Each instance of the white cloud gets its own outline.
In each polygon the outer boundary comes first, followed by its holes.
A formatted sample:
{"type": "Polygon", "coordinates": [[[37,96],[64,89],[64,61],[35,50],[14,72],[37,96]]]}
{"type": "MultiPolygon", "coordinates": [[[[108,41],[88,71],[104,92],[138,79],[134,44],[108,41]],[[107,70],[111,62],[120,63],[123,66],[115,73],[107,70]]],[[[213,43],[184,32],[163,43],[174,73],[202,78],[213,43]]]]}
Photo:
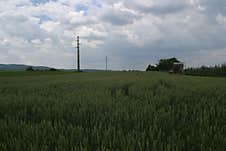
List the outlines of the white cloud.
{"type": "Polygon", "coordinates": [[[222,25],[226,25],[226,16],[221,15],[223,14],[218,14],[216,18],[217,22],[222,25]]]}
{"type": "Polygon", "coordinates": [[[82,64],[84,68],[101,68],[107,54],[112,61],[110,66],[115,69],[132,68],[143,69],[148,62],[152,63],[163,57],[168,57],[175,56],[193,63],[187,63],[193,65],[198,65],[202,63],[208,64],[209,63],[214,64],[220,61],[224,62],[223,58],[218,57],[225,54],[226,45],[224,36],[226,33],[226,15],[225,2],[220,0],[213,1],[211,0],[161,0],[157,1],[151,0],[130,0],[106,0],[93,2],[89,0],[65,0],[51,1],[34,5],[30,0],[10,0],[6,1],[0,0],[0,63],[25,63],[58,67],[72,68],[75,64],[75,39],[77,35],[81,35],[82,64]],[[206,55],[209,53],[213,55],[206,55]],[[196,59],[199,57],[203,59],[196,59]]]}
{"type": "Polygon", "coordinates": [[[56,27],[60,25],[60,24],[61,23],[52,21],[48,21],[43,23],[40,25],[40,28],[46,30],[48,32],[49,32],[53,31],[56,27]]]}

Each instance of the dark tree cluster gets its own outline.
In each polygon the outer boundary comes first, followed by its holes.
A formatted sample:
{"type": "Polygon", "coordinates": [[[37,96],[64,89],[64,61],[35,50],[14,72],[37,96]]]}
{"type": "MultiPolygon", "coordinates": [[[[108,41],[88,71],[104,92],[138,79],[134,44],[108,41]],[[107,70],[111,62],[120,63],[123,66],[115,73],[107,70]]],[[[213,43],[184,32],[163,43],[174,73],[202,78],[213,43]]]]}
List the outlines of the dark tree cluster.
{"type": "Polygon", "coordinates": [[[58,71],[58,70],[54,68],[50,68],[49,71],[58,71]]]}
{"type": "Polygon", "coordinates": [[[180,61],[176,58],[170,58],[166,59],[160,59],[158,64],[154,65],[148,65],[147,69],[145,70],[148,71],[166,71],[168,72],[173,69],[174,64],[176,63],[180,63],[180,61]]]}
{"type": "Polygon", "coordinates": [[[59,70],[54,68],[44,69],[35,69],[31,66],[28,67],[24,70],[29,71],[59,71],[59,70]]]}
{"type": "Polygon", "coordinates": [[[33,67],[30,66],[26,68],[26,71],[34,71],[33,67]]]}

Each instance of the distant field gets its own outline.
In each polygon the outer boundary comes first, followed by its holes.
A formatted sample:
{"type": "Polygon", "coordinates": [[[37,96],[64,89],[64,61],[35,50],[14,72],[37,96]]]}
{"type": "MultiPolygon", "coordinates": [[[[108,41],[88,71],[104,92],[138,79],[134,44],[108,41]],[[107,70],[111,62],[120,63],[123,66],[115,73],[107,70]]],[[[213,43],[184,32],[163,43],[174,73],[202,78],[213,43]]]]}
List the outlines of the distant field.
{"type": "Polygon", "coordinates": [[[91,151],[183,151],[199,151],[226,150],[226,78],[194,77],[151,72],[147,73],[143,72],[103,72],[83,73],[61,72],[0,72],[0,151],[91,151]]]}

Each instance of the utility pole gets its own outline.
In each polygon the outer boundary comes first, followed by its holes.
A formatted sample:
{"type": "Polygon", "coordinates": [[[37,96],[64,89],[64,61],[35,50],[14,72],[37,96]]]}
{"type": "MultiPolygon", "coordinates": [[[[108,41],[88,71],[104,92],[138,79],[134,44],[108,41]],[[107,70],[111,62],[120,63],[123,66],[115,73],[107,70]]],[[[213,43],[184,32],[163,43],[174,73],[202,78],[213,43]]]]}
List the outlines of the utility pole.
{"type": "Polygon", "coordinates": [[[108,71],[108,57],[106,55],[106,71],[108,71]]]}
{"type": "Polygon", "coordinates": [[[77,71],[80,72],[80,47],[79,36],[77,36],[77,71]]]}

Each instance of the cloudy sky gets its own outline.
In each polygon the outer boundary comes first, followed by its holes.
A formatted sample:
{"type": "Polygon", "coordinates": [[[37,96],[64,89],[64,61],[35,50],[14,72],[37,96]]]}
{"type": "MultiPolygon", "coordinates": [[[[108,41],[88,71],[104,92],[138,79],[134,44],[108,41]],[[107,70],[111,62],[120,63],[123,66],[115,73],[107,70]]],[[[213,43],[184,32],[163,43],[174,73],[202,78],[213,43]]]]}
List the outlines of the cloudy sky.
{"type": "Polygon", "coordinates": [[[121,69],[144,69],[149,63],[155,63],[161,58],[172,57],[176,57],[185,62],[187,66],[211,65],[225,63],[226,61],[226,0],[6,0],[0,0],[0,63],[12,64],[11,63],[49,66],[59,68],[73,68],[76,64],[76,58],[75,39],[78,34],[81,38],[81,60],[82,68],[93,68],[104,69],[105,65],[105,56],[109,56],[109,67],[114,70],[121,69]]]}

